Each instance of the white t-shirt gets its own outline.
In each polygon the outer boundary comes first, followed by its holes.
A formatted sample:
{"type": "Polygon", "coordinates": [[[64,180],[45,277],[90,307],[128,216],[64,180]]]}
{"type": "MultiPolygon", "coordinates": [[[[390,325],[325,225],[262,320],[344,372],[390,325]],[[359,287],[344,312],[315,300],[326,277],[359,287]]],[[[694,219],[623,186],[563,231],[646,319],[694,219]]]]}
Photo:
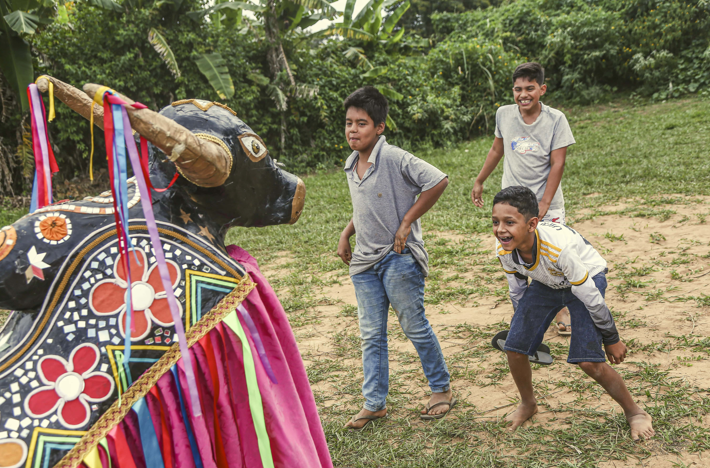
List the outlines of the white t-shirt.
{"type": "MultiPolygon", "coordinates": [[[[529,125],[525,123],[521,115],[517,104],[500,107],[496,114],[496,123],[495,136],[504,140],[504,171],[502,181],[502,188],[513,186],[524,186],[530,188],[537,196],[539,202],[543,197],[551,167],[550,162],[550,154],[553,150],[573,145],[575,141],[565,115],[560,111],[549,107],[540,102],[541,112],[535,122],[529,125]]],[[[561,183],[550,205],[549,210],[558,210],[564,208],[564,201],[561,183]]]]}
{"type": "Polygon", "coordinates": [[[571,292],[584,303],[595,324],[602,334],[605,344],[613,344],[619,341],[618,334],[609,310],[601,294],[592,278],[607,269],[607,262],[582,235],[568,226],[551,222],[540,222],[535,233],[534,255],[532,264],[526,264],[516,251],[505,251],[496,238],[496,252],[508,280],[511,300],[515,309],[523,298],[528,285],[526,276],[553,289],[571,288],[571,292]]]}

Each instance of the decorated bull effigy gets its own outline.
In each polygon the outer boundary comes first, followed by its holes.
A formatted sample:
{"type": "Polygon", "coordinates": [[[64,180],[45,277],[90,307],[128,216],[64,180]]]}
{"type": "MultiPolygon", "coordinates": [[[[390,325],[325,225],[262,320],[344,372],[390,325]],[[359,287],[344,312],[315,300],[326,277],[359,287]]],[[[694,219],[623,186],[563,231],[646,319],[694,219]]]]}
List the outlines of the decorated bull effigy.
{"type": "Polygon", "coordinates": [[[0,333],[0,467],[102,467],[319,467],[332,465],[308,379],[285,312],[252,256],[237,246],[223,245],[228,228],[296,223],[303,209],[306,188],[301,180],[277,167],[262,140],[225,105],[193,99],[178,101],[156,113],[106,87],[88,84],[83,92],[46,75],[28,88],[32,111],[36,172],[31,213],[0,232],[0,308],[13,311],[0,333]],[[44,122],[45,109],[40,92],[50,92],[50,120],[55,96],[104,131],[112,190],[80,201],[52,202],[51,175],[57,170],[44,122]]]}

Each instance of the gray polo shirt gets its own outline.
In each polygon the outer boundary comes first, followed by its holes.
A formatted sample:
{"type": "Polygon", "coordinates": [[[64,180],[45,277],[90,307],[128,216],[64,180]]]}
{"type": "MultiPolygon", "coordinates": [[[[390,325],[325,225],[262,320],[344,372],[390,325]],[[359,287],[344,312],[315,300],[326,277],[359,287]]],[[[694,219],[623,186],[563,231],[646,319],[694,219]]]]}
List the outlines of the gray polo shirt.
{"type": "MultiPolygon", "coordinates": [[[[384,136],[380,136],[368,160],[372,165],[360,179],[357,174],[356,165],[360,154],[356,150],[348,157],[344,168],[347,178],[353,206],[353,221],[356,233],[356,244],[350,265],[350,276],[365,271],[384,258],[393,248],[396,233],[404,216],[415,203],[417,195],[435,186],[447,176],[435,167],[398,147],[387,144],[384,136]]],[[[411,231],[405,243],[420,266],[425,276],[428,276],[428,256],[422,239],[421,222],[418,220],[411,225],[411,231]]]]}
{"type": "MultiPolygon", "coordinates": [[[[533,124],[526,124],[521,115],[517,104],[500,107],[496,114],[495,136],[504,140],[504,171],[502,179],[502,188],[518,185],[527,187],[536,193],[539,202],[544,194],[551,167],[550,162],[550,154],[553,150],[569,146],[576,143],[564,113],[541,103],[541,113],[533,124]]],[[[549,209],[556,210],[565,208],[561,183],[554,196],[549,209]]]]}

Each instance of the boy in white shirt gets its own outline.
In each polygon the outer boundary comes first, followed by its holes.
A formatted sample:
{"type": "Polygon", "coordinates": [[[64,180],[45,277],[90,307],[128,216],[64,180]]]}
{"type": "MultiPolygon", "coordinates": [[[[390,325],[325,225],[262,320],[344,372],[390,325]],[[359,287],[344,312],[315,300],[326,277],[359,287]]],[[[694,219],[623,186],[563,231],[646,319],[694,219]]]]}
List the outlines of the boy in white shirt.
{"type": "MultiPolygon", "coordinates": [[[[565,163],[567,148],[576,142],[563,112],[545,105],[539,100],[547,91],[544,69],[539,63],[529,62],[517,66],[512,77],[515,104],[500,107],[496,114],[495,139],[472,190],[471,197],[476,206],[483,207],[482,192],[484,183],[504,156],[504,169],[501,188],[519,185],[530,188],[536,195],[540,212],[539,220],[565,224],[564,200],[561,183],[565,163]]],[[[556,321],[561,335],[571,335],[570,315],[564,310],[558,314],[556,321]]]]}
{"type": "Polygon", "coordinates": [[[606,286],[606,262],[587,240],[574,230],[562,224],[540,221],[537,197],[530,189],[522,186],[511,186],[499,192],[493,200],[492,222],[497,254],[508,280],[511,300],[515,311],[504,348],[506,352],[511,373],[521,396],[521,405],[507,417],[513,431],[538,412],[533,390],[531,369],[528,357],[536,352],[550,323],[560,309],[567,306],[575,324],[575,331],[571,338],[567,362],[578,364],[583,371],[597,381],[622,408],[630,425],[632,438],[637,441],[640,437],[647,439],[654,435],[651,416],[635,403],[620,375],[606,363],[602,342],[610,363],[618,364],[624,361],[627,349],[621,340],[604,298],[606,286]]]}

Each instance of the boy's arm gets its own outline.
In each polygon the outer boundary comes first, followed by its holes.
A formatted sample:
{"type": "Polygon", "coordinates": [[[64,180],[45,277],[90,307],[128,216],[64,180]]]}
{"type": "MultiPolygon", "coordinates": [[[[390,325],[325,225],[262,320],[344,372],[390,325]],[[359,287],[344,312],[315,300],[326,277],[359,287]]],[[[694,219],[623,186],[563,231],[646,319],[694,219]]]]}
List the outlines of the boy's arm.
{"type": "Polygon", "coordinates": [[[421,193],[418,199],[405,215],[395,235],[394,248],[394,252],[401,253],[405,247],[406,241],[411,231],[411,225],[428,211],[437,201],[448,185],[448,177],[445,177],[435,186],[421,193]]]}
{"type": "Polygon", "coordinates": [[[352,218],[346,227],[341,234],[338,244],[337,254],[346,265],[349,265],[352,257],[352,254],[350,242],[350,237],[355,234],[355,230],[352,218]]]}
{"type": "Polygon", "coordinates": [[[494,141],[490,149],[483,166],[476,179],[471,194],[471,198],[474,204],[478,207],[483,207],[482,192],[484,183],[497,166],[504,154],[504,145],[503,138],[495,137],[494,141]]]}
{"type": "Polygon", "coordinates": [[[542,219],[547,212],[558,188],[563,174],[566,157],[567,147],[563,147],[551,151],[550,156],[550,172],[547,179],[546,188],[542,198],[539,204],[539,213],[538,218],[542,219]]]}
{"type": "Polygon", "coordinates": [[[583,302],[588,311],[595,325],[601,331],[603,342],[605,346],[614,345],[620,341],[619,335],[613,319],[604,299],[585,266],[576,252],[570,248],[566,248],[560,253],[557,264],[560,269],[564,272],[565,276],[572,286],[571,291],[579,300],[583,302]]]}

